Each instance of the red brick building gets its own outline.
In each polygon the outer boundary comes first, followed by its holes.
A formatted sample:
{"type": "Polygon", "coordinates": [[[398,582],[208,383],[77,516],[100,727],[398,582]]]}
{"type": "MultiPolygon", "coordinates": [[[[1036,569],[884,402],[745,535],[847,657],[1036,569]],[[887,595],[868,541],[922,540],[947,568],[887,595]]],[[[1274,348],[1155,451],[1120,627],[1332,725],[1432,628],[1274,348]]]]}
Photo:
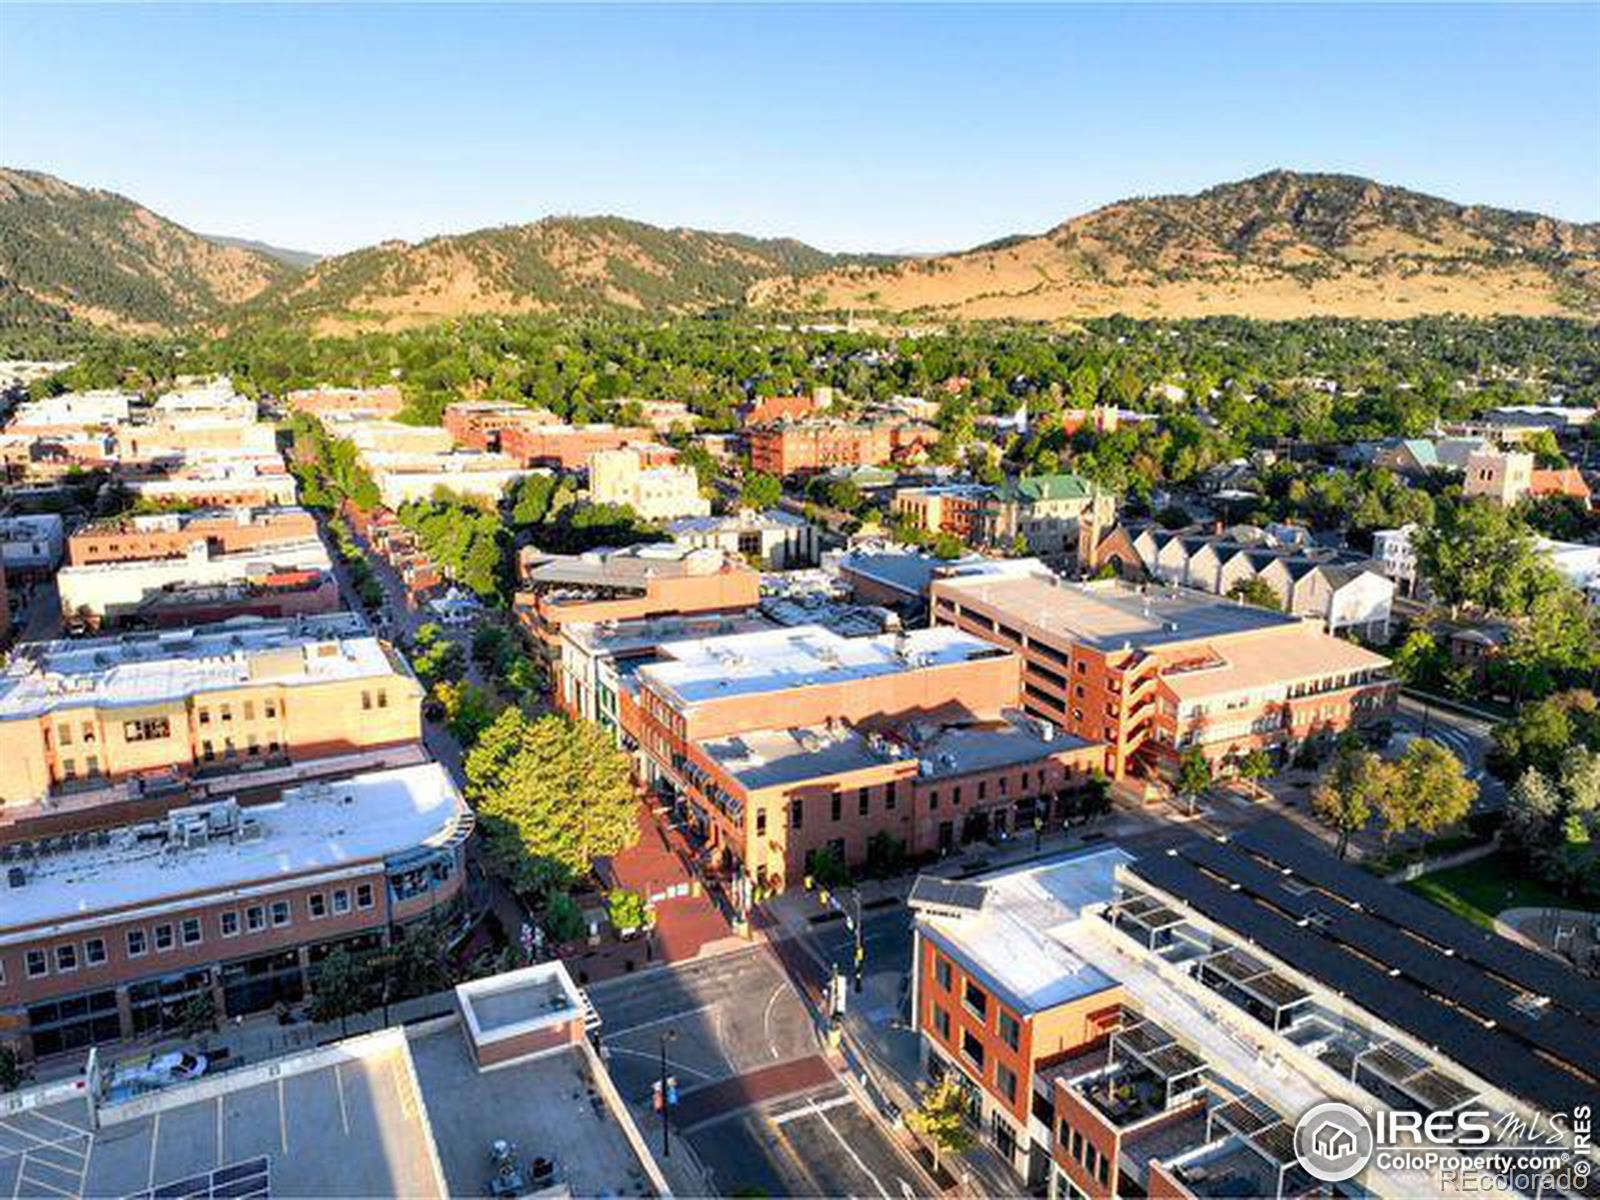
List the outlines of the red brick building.
{"type": "Polygon", "coordinates": [[[913,462],[921,459],[937,438],[937,432],[926,426],[912,423],[855,424],[842,421],[808,421],[803,423],[770,425],[748,431],[752,469],[783,477],[815,473],[839,467],[879,466],[892,462],[913,462]]]}
{"type": "Polygon", "coordinates": [[[236,554],[275,544],[318,537],[317,523],[309,511],[296,507],[268,507],[164,513],[93,522],[69,536],[66,546],[67,562],[72,566],[185,557],[197,543],[204,543],[212,556],[236,554]]]}
{"type": "MultiPolygon", "coordinates": [[[[598,451],[618,449],[629,446],[654,446],[655,432],[649,428],[596,424],[579,426],[521,423],[505,426],[499,430],[499,452],[516,460],[521,467],[549,467],[567,471],[574,471],[585,467],[590,455],[598,451]]],[[[643,465],[659,465],[661,459],[653,459],[643,465]]],[[[674,457],[668,452],[665,462],[674,457]]]]}

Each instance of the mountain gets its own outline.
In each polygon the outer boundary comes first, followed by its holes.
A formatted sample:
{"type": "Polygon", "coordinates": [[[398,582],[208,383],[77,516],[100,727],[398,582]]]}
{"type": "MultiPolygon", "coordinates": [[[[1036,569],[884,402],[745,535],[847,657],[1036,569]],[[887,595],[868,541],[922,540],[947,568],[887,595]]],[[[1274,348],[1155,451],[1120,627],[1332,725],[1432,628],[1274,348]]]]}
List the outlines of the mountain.
{"type": "Polygon", "coordinates": [[[78,187],[41,173],[0,168],[0,325],[83,321],[128,332],[151,332],[178,327],[254,297],[293,274],[283,263],[246,248],[218,245],[113,192],[78,187]]]}
{"type": "Polygon", "coordinates": [[[275,319],[310,324],[321,330],[414,325],[472,313],[563,313],[642,312],[679,315],[739,304],[752,285],[770,277],[806,274],[885,261],[864,256],[832,255],[791,239],[768,239],[679,228],[666,229],[616,217],[551,217],[534,223],[433,238],[419,243],[389,242],[320,261],[296,279],[239,310],[238,320],[275,319]]]}
{"type": "Polygon", "coordinates": [[[789,309],[853,308],[933,317],[1055,319],[1120,314],[1141,317],[1192,317],[1227,314],[1275,320],[1322,315],[1388,319],[1444,312],[1472,315],[1600,315],[1600,225],[1573,224],[1538,215],[1458,204],[1358,177],[1278,171],[1190,195],[1125,200],[1073,218],[1041,235],[1009,237],[963,252],[866,268],[852,268],[758,282],[749,295],[753,305],[789,309]]]}
{"type": "Polygon", "coordinates": [[[237,248],[260,254],[297,269],[311,266],[328,256],[313,252],[280,247],[267,243],[250,239],[222,235],[202,234],[203,239],[220,246],[237,248]]]}

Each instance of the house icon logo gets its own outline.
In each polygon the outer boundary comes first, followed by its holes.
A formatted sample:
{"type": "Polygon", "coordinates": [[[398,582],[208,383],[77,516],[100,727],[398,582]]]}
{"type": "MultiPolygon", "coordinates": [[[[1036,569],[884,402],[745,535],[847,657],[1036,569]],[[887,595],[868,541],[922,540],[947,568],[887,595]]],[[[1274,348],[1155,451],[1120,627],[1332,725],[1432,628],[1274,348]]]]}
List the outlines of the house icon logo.
{"type": "Polygon", "coordinates": [[[1348,1104],[1330,1101],[1314,1105],[1301,1116],[1295,1127],[1294,1144],[1297,1161],[1313,1177],[1324,1182],[1339,1182],[1353,1178],[1366,1166],[1374,1151],[1375,1140],[1372,1128],[1364,1114],[1348,1104]]]}

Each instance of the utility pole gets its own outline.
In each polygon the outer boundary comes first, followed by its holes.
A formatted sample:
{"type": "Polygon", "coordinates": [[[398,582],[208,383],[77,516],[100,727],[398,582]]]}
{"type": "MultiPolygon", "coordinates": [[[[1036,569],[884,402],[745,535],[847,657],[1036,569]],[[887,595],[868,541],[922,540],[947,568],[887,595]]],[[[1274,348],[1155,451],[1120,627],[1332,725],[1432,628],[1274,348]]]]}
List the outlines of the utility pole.
{"type": "Polygon", "coordinates": [[[662,1126],[662,1153],[664,1158],[670,1157],[670,1128],[668,1118],[668,1111],[676,1099],[675,1081],[667,1075],[667,1046],[669,1042],[675,1040],[677,1035],[675,1029],[668,1029],[661,1033],[659,1040],[660,1054],[660,1072],[656,1100],[661,1112],[662,1126]]]}
{"type": "Polygon", "coordinates": [[[852,889],[855,907],[854,950],[854,990],[858,995],[863,991],[864,981],[864,943],[861,896],[858,887],[852,889]]]}

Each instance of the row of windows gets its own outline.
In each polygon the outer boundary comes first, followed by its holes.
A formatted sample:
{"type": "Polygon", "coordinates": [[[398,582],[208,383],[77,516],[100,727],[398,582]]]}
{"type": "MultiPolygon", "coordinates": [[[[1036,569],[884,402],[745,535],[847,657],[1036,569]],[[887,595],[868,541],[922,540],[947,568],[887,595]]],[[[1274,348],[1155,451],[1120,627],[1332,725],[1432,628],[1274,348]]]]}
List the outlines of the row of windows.
{"type": "MultiPolygon", "coordinates": [[[[218,705],[217,715],[220,722],[231,722],[234,718],[233,707],[230,702],[223,702],[218,705]]],[[[265,719],[272,720],[277,718],[278,708],[276,700],[268,699],[262,702],[262,714],[265,719]]],[[[255,720],[256,710],[255,700],[244,700],[241,704],[241,718],[246,721],[255,720]]],[[[197,710],[198,723],[202,725],[210,724],[212,720],[212,710],[208,707],[202,707],[197,710]]]]}
{"type": "MultiPolygon", "coordinates": [[[[1017,791],[1019,795],[1030,795],[1030,782],[1033,791],[1042,792],[1046,786],[1046,771],[1041,767],[1031,775],[1026,769],[1016,776],[1017,791]]],[[[986,801],[989,795],[988,780],[984,779],[976,783],[976,798],[979,803],[986,801]]],[[[1005,798],[1010,795],[1010,776],[997,776],[998,795],[1005,798]]],[[[934,789],[928,792],[928,809],[933,812],[940,807],[940,790],[934,789]]],[[[959,807],[963,801],[964,787],[956,784],[951,790],[950,797],[953,805],[959,807]]],[[[1072,767],[1066,770],[1071,773],[1072,767]]]]}
{"type": "MultiPolygon", "coordinates": [[[[869,816],[871,811],[871,788],[861,787],[855,791],[855,810],[858,816],[869,816]]],[[[796,830],[803,828],[804,818],[804,800],[794,798],[789,805],[789,825],[796,830]]],[[[885,811],[894,811],[898,808],[899,784],[893,782],[883,785],[883,804],[885,811]]],[[[835,791],[829,799],[831,822],[839,822],[844,818],[844,793],[835,791]]],[[[767,828],[766,810],[758,809],[756,813],[756,836],[764,836],[767,828]]]]}
{"type": "MultiPolygon", "coordinates": [[[[247,757],[258,757],[264,752],[269,755],[277,754],[280,749],[280,742],[275,738],[270,738],[263,747],[256,734],[248,733],[244,752],[247,757]]],[[[208,738],[201,741],[201,760],[205,762],[215,762],[220,755],[214,741],[208,738]]],[[[238,757],[240,752],[232,736],[228,736],[223,739],[220,757],[227,761],[238,757]]]]}
{"type": "MultiPolygon", "coordinates": [[[[982,1039],[969,1030],[963,1028],[960,1045],[960,1054],[980,1077],[986,1077],[985,1063],[987,1055],[982,1039]]],[[[996,1061],[995,1065],[994,1082],[997,1093],[1009,1103],[1015,1103],[1017,1094],[1018,1078],[1014,1070],[1003,1062],[996,1061]]],[[[951,1043],[951,1024],[949,1011],[936,1004],[933,1007],[933,1021],[936,1033],[947,1044],[951,1043]]]]}
{"type": "Polygon", "coordinates": [[[1060,1144],[1067,1147],[1070,1159],[1083,1167],[1086,1173],[1102,1185],[1109,1185],[1110,1160],[1079,1131],[1063,1120],[1060,1125],[1060,1144]]]}
{"type": "MultiPolygon", "coordinates": [[[[93,937],[80,944],[71,942],[57,944],[48,951],[42,948],[27,949],[24,958],[25,973],[30,980],[51,974],[71,974],[81,966],[94,967],[107,963],[107,948],[104,938],[93,937]]],[[[139,958],[152,951],[165,954],[180,945],[190,948],[205,941],[201,917],[186,917],[175,923],[161,923],[147,929],[138,926],[125,931],[126,950],[128,958],[139,958]]],[[[272,928],[285,928],[293,923],[291,901],[282,899],[240,910],[227,910],[218,914],[218,933],[225,939],[239,936],[241,932],[256,933],[272,928]]],[[[339,887],[330,893],[312,892],[305,897],[307,913],[312,921],[346,914],[353,910],[369,910],[375,905],[375,891],[372,883],[358,883],[353,890],[339,887]]],[[[0,982],[4,981],[3,965],[0,965],[0,982]]]]}
{"type": "MultiPolygon", "coordinates": [[[[962,1003],[969,1013],[986,1026],[990,996],[968,976],[964,981],[962,992],[962,1003]]],[[[1002,1041],[1014,1051],[1020,1047],[1020,1020],[1000,1005],[996,1004],[998,1032],[1002,1041]]],[[[953,986],[953,968],[950,960],[935,952],[935,978],[940,990],[950,994],[953,986]]]]}

